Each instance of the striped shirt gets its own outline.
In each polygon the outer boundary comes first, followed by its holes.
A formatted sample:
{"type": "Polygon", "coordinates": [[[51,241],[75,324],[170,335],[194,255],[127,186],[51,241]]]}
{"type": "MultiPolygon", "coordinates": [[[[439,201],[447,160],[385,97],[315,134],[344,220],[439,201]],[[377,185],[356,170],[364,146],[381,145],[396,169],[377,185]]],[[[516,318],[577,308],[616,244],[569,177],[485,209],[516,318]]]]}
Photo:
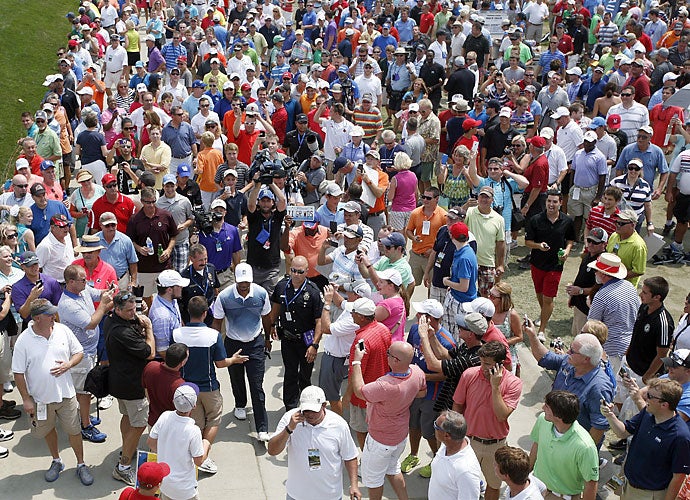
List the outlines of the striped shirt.
{"type": "Polygon", "coordinates": [[[619,33],[618,26],[613,23],[614,22],[609,22],[608,26],[602,23],[599,28],[598,37],[599,44],[604,47],[611,46],[612,42],[614,38],[618,38],[619,33]]]}
{"type": "Polygon", "coordinates": [[[623,193],[623,200],[636,212],[638,216],[641,216],[644,210],[644,204],[651,201],[652,188],[645,180],[640,177],[633,187],[629,185],[626,179],[628,175],[623,175],[613,179],[610,185],[620,188],[623,193]]]}
{"type": "Polygon", "coordinates": [[[345,253],[345,247],[342,246],[335,249],[329,256],[333,260],[332,272],[340,275],[349,277],[353,281],[359,280],[363,278],[359,270],[358,264],[355,261],[356,251],[353,251],[348,254],[345,253]]]}
{"type": "Polygon", "coordinates": [[[604,322],[608,328],[608,337],[603,347],[608,356],[615,356],[622,357],[629,346],[635,321],[640,304],[640,300],[635,286],[627,280],[614,278],[605,284],[596,293],[593,299],[588,316],[588,320],[598,320],[604,322]]]}
{"type": "Polygon", "coordinates": [[[561,68],[567,67],[564,54],[559,50],[553,52],[549,50],[542,54],[539,61],[539,66],[542,68],[541,75],[544,75],[551,71],[550,63],[554,60],[558,60],[561,61],[561,68]]]}
{"type": "Polygon", "coordinates": [[[382,130],[383,126],[382,117],[378,108],[372,106],[369,111],[365,111],[361,107],[357,107],[354,112],[354,120],[355,124],[361,126],[364,131],[364,140],[376,138],[378,132],[382,130]]]}
{"type": "Polygon", "coordinates": [[[588,230],[598,227],[603,229],[609,236],[616,231],[616,219],[612,216],[621,212],[617,207],[612,215],[606,215],[604,205],[599,205],[592,208],[586,224],[588,230]]]}
{"type": "Polygon", "coordinates": [[[649,119],[649,112],[645,106],[637,102],[634,102],[630,108],[625,108],[622,103],[612,106],[607,113],[607,118],[613,114],[617,114],[621,116],[621,130],[627,135],[629,143],[634,143],[639,129],[650,124],[649,119]]]}

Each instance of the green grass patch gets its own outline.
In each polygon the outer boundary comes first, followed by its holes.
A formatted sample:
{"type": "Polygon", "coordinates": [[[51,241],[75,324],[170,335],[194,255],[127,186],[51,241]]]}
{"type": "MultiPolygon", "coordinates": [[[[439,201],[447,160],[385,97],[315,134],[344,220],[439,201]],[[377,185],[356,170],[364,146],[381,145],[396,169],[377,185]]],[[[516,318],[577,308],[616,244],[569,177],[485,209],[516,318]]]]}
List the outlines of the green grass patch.
{"type": "Polygon", "coordinates": [[[0,89],[0,181],[4,181],[12,173],[17,153],[16,142],[23,134],[23,128],[21,124],[21,113],[25,111],[35,112],[46,89],[42,84],[46,75],[57,72],[57,59],[55,55],[57,47],[66,44],[66,37],[70,29],[70,24],[64,16],[70,10],[75,11],[78,3],[73,0],[2,0],[0,7],[0,54],[2,54],[3,80],[0,89]]]}

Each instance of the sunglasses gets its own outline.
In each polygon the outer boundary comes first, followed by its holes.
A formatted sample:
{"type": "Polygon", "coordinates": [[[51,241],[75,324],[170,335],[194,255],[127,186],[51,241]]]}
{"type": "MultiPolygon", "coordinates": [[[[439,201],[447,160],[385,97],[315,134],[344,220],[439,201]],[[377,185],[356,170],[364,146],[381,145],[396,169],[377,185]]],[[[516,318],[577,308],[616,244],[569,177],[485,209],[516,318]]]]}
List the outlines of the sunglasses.
{"type": "Polygon", "coordinates": [[[103,224],[100,226],[108,228],[112,227],[116,227],[117,225],[117,223],[109,223],[107,224],[103,224]]]}
{"type": "Polygon", "coordinates": [[[628,170],[631,171],[640,171],[641,169],[640,167],[632,166],[628,166],[628,170]]]}
{"type": "Polygon", "coordinates": [[[17,233],[13,233],[15,234],[10,234],[6,235],[6,238],[9,239],[13,239],[17,237],[17,233]]]}
{"type": "Polygon", "coordinates": [[[424,200],[431,200],[435,198],[436,197],[431,196],[423,195],[420,197],[424,200]]]}
{"type": "Polygon", "coordinates": [[[27,188],[28,186],[28,184],[22,184],[16,185],[17,184],[13,185],[14,187],[21,188],[27,188]]]}
{"type": "Polygon", "coordinates": [[[135,130],[135,127],[123,127],[123,130],[129,130],[127,131],[135,130]]]}
{"type": "Polygon", "coordinates": [[[616,221],[616,225],[619,227],[621,227],[625,226],[629,224],[633,224],[635,222],[627,221],[616,221]]]}
{"type": "Polygon", "coordinates": [[[631,93],[620,93],[621,97],[632,97],[633,94],[631,93]]]}
{"type": "Polygon", "coordinates": [[[307,271],[305,270],[298,269],[292,268],[290,270],[291,274],[292,273],[301,275],[305,273],[307,271]]]}
{"type": "Polygon", "coordinates": [[[602,242],[596,241],[590,238],[587,238],[586,241],[587,243],[595,245],[597,244],[604,243],[602,242]]]}

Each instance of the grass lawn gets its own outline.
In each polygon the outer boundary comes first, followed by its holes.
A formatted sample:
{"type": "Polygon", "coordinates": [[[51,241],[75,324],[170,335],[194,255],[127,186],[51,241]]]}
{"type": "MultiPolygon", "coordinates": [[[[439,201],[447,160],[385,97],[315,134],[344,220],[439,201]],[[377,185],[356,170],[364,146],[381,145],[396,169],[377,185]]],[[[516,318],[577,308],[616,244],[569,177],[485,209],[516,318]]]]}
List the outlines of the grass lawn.
{"type": "Polygon", "coordinates": [[[20,117],[23,111],[35,112],[44,93],[47,89],[41,85],[46,75],[57,72],[55,52],[60,45],[66,44],[66,35],[71,27],[64,15],[71,10],[76,10],[76,2],[65,0],[51,0],[47,3],[36,0],[3,0],[0,9],[0,52],[3,56],[3,80],[0,90],[0,181],[4,181],[13,171],[16,154],[16,140],[22,136],[23,130],[20,117]]]}

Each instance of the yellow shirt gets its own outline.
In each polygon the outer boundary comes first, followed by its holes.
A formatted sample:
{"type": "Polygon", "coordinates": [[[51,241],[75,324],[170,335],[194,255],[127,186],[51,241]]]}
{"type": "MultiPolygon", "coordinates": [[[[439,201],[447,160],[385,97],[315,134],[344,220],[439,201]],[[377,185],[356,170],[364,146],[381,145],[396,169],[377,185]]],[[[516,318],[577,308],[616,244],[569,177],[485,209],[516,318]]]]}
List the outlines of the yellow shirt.
{"type": "Polygon", "coordinates": [[[647,252],[646,244],[641,236],[636,231],[628,238],[621,241],[618,233],[614,231],[609,238],[607,246],[607,252],[616,254],[629,271],[641,275],[627,280],[637,287],[641,276],[646,272],[647,252]]]}
{"type": "MultiPolygon", "coordinates": [[[[163,176],[168,173],[168,169],[171,159],[171,150],[169,146],[162,141],[156,149],[150,144],[145,145],[142,149],[140,156],[140,160],[155,164],[159,164],[165,169],[159,172],[153,172],[156,178],[155,189],[159,190],[163,187],[162,182],[163,176]]],[[[147,170],[151,170],[149,167],[147,170]]]]}

